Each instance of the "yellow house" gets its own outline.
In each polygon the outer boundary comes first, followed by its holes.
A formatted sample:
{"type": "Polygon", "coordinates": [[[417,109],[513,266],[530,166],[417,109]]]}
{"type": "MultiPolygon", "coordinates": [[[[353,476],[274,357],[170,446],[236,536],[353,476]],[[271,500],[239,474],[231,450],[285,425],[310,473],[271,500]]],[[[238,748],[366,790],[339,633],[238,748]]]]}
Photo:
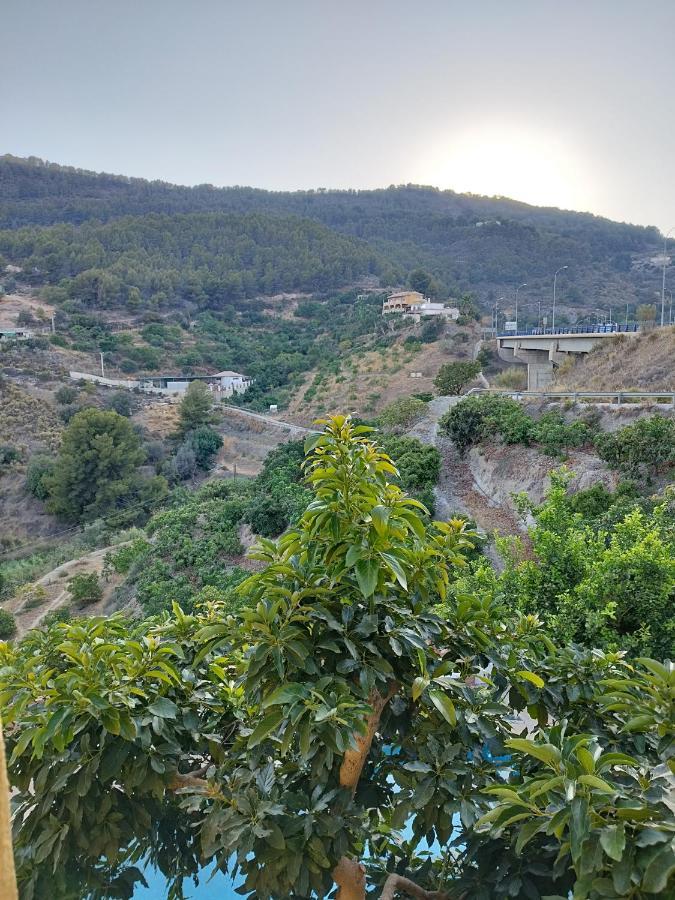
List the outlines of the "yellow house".
{"type": "Polygon", "coordinates": [[[424,296],[419,292],[410,290],[391,293],[383,305],[383,314],[395,312],[407,312],[414,311],[414,308],[425,301],[424,296]]]}

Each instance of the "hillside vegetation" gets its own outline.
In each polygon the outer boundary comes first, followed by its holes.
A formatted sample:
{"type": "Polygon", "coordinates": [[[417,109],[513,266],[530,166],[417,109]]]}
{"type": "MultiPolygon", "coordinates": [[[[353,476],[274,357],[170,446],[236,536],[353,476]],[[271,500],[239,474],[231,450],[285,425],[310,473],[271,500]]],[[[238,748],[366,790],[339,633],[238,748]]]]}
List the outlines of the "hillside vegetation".
{"type": "MultiPolygon", "coordinates": [[[[634,260],[658,253],[659,237],[656,229],[617,223],[588,214],[534,207],[504,198],[488,198],[411,185],[376,190],[272,192],[245,187],[215,188],[206,184],[192,188],[90,172],[6,156],[0,160],[0,227],[11,230],[67,222],[78,227],[95,220],[94,232],[105,237],[110,233],[100,223],[125,217],[217,213],[243,218],[254,213],[270,229],[269,217],[292,216],[305,221],[286,226],[293,232],[310,230],[309,219],[330,229],[333,239],[324,231],[314,233],[330,247],[341,246],[349,258],[344,273],[378,272],[385,284],[400,282],[413,269],[423,265],[436,277],[439,294],[449,295],[476,290],[488,300],[526,279],[530,296],[550,295],[550,275],[560,265],[569,265],[560,292],[561,316],[565,305],[583,308],[620,295],[625,302],[651,302],[658,280],[658,269],[642,266],[639,271],[633,269],[634,260]],[[336,233],[349,237],[349,243],[338,243],[336,233]],[[365,256],[360,241],[370,245],[365,256]]],[[[289,269],[282,255],[280,272],[275,261],[268,270],[257,271],[252,282],[299,283],[307,265],[301,255],[289,269]]],[[[43,267],[52,279],[70,265],[69,251],[61,242],[82,244],[80,237],[69,239],[67,231],[46,232],[54,241],[52,262],[43,267]]],[[[90,228],[89,262],[96,269],[101,253],[90,228]]],[[[20,252],[14,239],[4,234],[0,240],[5,252],[20,252]]],[[[235,258],[229,276],[248,272],[247,263],[235,258]]],[[[127,287],[138,286],[133,265],[125,269],[127,287]]],[[[522,316],[527,317],[526,295],[522,296],[522,316]]],[[[248,237],[257,244],[255,232],[248,237]]],[[[214,227],[217,220],[206,218],[214,227]]]]}
{"type": "Polygon", "coordinates": [[[570,361],[556,370],[555,390],[646,390],[664,390],[675,391],[675,328],[658,329],[629,338],[618,334],[611,340],[602,341],[590,354],[571,355],[570,361]]]}

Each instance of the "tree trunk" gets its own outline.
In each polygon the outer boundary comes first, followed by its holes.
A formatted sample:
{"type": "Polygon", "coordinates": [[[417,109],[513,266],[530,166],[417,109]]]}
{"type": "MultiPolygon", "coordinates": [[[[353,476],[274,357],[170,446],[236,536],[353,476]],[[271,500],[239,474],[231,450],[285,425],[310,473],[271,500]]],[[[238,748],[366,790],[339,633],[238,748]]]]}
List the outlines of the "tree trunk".
{"type": "Polygon", "coordinates": [[[6,766],[4,744],[2,732],[2,724],[0,719],[0,900],[17,900],[18,895],[16,881],[11,835],[10,796],[10,792],[6,766]]]}
{"type": "MultiPolygon", "coordinates": [[[[383,710],[398,688],[398,684],[392,682],[385,696],[374,690],[369,697],[372,709],[366,721],[366,732],[355,736],[357,747],[346,751],[339,772],[340,786],[347,789],[354,795],[374,737],[377,731],[383,710]]],[[[343,856],[333,871],[333,878],[339,889],[335,900],[365,900],[366,893],[365,869],[358,861],[343,856]]]]}

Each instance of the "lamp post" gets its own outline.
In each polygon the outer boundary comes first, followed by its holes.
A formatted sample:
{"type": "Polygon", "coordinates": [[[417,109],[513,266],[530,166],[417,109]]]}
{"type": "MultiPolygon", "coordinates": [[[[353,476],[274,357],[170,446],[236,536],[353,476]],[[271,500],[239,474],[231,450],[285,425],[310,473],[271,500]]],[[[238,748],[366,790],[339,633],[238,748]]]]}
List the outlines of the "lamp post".
{"type": "Polygon", "coordinates": [[[554,274],[553,298],[552,321],[552,330],[556,329],[555,328],[555,320],[556,298],[556,289],[557,275],[562,271],[569,267],[566,265],[559,268],[554,274]]]}
{"type": "Polygon", "coordinates": [[[523,287],[527,286],[527,283],[522,283],[516,288],[515,293],[515,324],[516,334],[518,334],[518,296],[519,290],[523,287]]]}
{"type": "Polygon", "coordinates": [[[665,322],[665,294],[666,272],[666,268],[668,259],[667,252],[667,240],[669,236],[675,228],[675,225],[668,230],[664,236],[664,249],[662,273],[661,311],[661,326],[664,326],[665,322]]]}
{"type": "Polygon", "coordinates": [[[495,337],[497,336],[498,326],[498,303],[506,298],[503,296],[496,299],[494,306],[494,327],[495,337]]]}

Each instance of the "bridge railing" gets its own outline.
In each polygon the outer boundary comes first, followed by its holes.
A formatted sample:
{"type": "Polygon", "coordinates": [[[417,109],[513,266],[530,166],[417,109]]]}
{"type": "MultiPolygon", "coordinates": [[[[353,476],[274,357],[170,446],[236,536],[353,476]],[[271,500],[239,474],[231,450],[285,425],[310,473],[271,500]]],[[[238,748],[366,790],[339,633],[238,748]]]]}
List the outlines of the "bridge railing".
{"type": "Polygon", "coordinates": [[[516,400],[534,399],[557,400],[568,400],[573,402],[588,401],[599,403],[614,403],[618,405],[645,402],[651,402],[670,406],[675,410],[675,391],[544,391],[517,391],[505,389],[481,388],[476,387],[467,392],[466,396],[480,394],[489,394],[507,396],[516,400]]]}
{"type": "Polygon", "coordinates": [[[639,323],[612,323],[610,324],[580,325],[556,328],[535,328],[527,330],[509,331],[501,331],[497,333],[497,337],[538,336],[561,335],[590,334],[625,333],[634,333],[640,331],[641,327],[639,323]]]}

